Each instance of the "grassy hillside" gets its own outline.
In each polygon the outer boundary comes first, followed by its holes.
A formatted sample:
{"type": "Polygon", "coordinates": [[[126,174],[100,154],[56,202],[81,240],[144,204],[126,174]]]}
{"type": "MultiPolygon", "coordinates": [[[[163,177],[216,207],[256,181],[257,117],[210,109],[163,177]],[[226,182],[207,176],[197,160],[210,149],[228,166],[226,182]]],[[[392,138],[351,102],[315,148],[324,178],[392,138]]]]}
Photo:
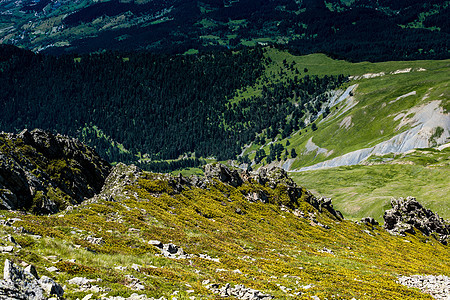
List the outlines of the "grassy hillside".
{"type": "Polygon", "coordinates": [[[384,210],[389,207],[391,197],[401,197],[412,196],[417,198],[428,208],[436,212],[445,219],[450,219],[450,187],[449,183],[450,165],[450,147],[441,151],[434,149],[427,149],[419,150],[403,155],[388,155],[380,157],[373,157],[367,161],[370,165],[363,165],[347,166],[321,170],[292,173],[290,174],[296,182],[317,193],[327,197],[332,197],[336,208],[340,210],[347,217],[353,219],[359,219],[370,215],[381,222],[384,210]]]}
{"type": "MultiPolygon", "coordinates": [[[[353,63],[331,59],[321,54],[317,54],[298,57],[272,49],[265,53],[272,61],[266,68],[266,78],[283,81],[295,76],[295,72],[283,67],[283,61],[287,60],[287,65],[294,63],[300,70],[306,69],[299,76],[312,75],[322,76],[340,74],[351,76],[352,80],[341,87],[341,93],[350,86],[356,85],[348,97],[339,104],[329,107],[331,113],[324,118],[320,117],[315,121],[317,130],[313,131],[311,125],[284,139],[279,135],[276,140],[284,146],[289,154],[294,148],[299,155],[292,164],[291,169],[308,166],[337,157],[355,150],[374,146],[410,128],[407,119],[411,119],[414,114],[410,110],[415,107],[420,107],[435,101],[443,108],[444,113],[448,113],[450,108],[450,98],[448,86],[448,75],[450,71],[450,61],[413,61],[409,62],[353,63]],[[312,143],[324,150],[319,151],[306,147],[312,143]],[[288,141],[289,146],[285,146],[288,141]]],[[[244,152],[252,158],[260,146],[269,155],[270,142],[262,145],[252,145],[244,152]]],[[[291,158],[288,154],[285,158],[291,158]]]]}
{"type": "MultiPolygon", "coordinates": [[[[172,183],[160,175],[145,173],[121,165],[116,168],[116,181],[109,181],[100,196],[53,216],[35,216],[7,211],[1,211],[1,219],[12,226],[0,226],[1,236],[12,235],[21,248],[16,245],[13,253],[0,253],[0,268],[7,257],[18,263],[33,263],[39,274],[51,276],[66,287],[65,299],[80,299],[91,293],[94,297],[119,295],[126,296],[135,293],[172,299],[214,299],[218,298],[201,283],[205,280],[223,286],[227,283],[244,285],[272,295],[277,299],[311,299],[312,295],[324,299],[432,299],[427,295],[396,283],[397,276],[415,274],[450,275],[450,250],[432,238],[427,239],[420,234],[403,237],[390,235],[378,226],[358,225],[350,221],[339,221],[325,210],[321,214],[301,198],[297,204],[290,203],[283,184],[274,189],[254,183],[245,183],[237,188],[214,180],[204,189],[193,187],[177,193],[172,183]],[[183,248],[186,253],[195,255],[186,259],[175,259],[162,256],[157,248],[149,244],[149,240],[159,240],[165,244],[171,242],[183,248]],[[67,282],[74,277],[85,277],[95,280],[89,285],[98,287],[82,291],[75,285],[67,282]],[[264,191],[268,196],[268,203],[250,202],[244,197],[253,191],[264,191]],[[133,283],[139,282],[144,288],[138,291],[132,290],[133,283]],[[295,207],[297,215],[302,211],[305,217],[297,217],[294,213],[295,207]],[[292,208],[281,207],[282,202],[292,208]]],[[[3,246],[12,243],[2,239],[3,246]]]]}

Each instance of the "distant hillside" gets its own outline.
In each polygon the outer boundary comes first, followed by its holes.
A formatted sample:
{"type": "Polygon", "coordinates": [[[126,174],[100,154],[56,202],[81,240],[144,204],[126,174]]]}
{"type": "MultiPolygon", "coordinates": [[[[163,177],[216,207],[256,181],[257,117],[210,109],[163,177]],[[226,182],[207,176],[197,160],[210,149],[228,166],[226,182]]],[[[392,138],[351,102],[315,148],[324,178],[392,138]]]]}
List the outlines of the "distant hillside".
{"type": "Polygon", "coordinates": [[[5,113],[0,116],[0,126],[4,131],[17,132],[24,128],[41,128],[75,136],[90,145],[111,162],[133,162],[154,171],[170,171],[185,167],[197,167],[205,163],[205,158],[221,160],[234,159],[243,167],[274,163],[290,170],[302,170],[323,167],[357,164],[373,154],[383,154],[439,145],[448,142],[450,126],[448,85],[449,61],[418,61],[371,63],[352,63],[332,59],[322,54],[298,56],[269,47],[188,55],[158,55],[145,52],[133,53],[106,53],[77,56],[69,55],[57,57],[33,53],[3,45],[0,49],[0,79],[7,84],[0,86],[2,98],[0,104],[5,113]]]}
{"type": "MultiPolygon", "coordinates": [[[[402,153],[417,148],[427,148],[447,143],[450,139],[450,96],[448,92],[448,75],[450,71],[449,60],[439,61],[386,62],[373,64],[369,63],[351,63],[330,59],[323,55],[294,56],[283,52],[270,51],[266,53],[272,58],[273,63],[266,69],[266,73],[273,74],[282,69],[283,65],[306,65],[308,70],[307,74],[332,74],[342,73],[349,76],[349,80],[338,88],[328,92],[324,100],[320,103],[313,101],[306,108],[312,105],[314,109],[305,112],[305,126],[289,135],[274,135],[270,139],[270,131],[264,131],[256,140],[246,146],[241,156],[246,156],[256,164],[278,163],[288,169],[294,171],[358,164],[373,155],[383,155],[391,152],[402,153]]],[[[249,93],[241,92],[240,97],[249,97],[249,93]]],[[[296,76],[286,69],[286,76],[296,76]]]]}
{"type": "Polygon", "coordinates": [[[196,1],[191,0],[133,1],[112,0],[108,1],[80,0],[73,1],[61,0],[19,1],[7,0],[0,2],[0,43],[13,44],[37,51],[61,54],[100,51],[104,49],[128,51],[146,49],[154,52],[173,53],[192,53],[206,49],[221,49],[260,44],[275,44],[288,47],[302,54],[323,52],[354,61],[376,61],[430,59],[449,59],[449,1],[434,0],[422,1],[329,0],[298,1],[292,0],[276,0],[264,1],[256,0],[218,1],[214,0],[196,1]]]}

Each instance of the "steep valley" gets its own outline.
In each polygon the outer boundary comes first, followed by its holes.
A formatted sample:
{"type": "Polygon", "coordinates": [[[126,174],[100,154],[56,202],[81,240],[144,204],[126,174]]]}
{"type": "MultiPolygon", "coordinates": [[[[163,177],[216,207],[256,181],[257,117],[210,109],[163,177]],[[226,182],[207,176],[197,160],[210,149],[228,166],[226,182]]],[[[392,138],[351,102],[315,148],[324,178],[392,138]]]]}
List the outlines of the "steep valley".
{"type": "Polygon", "coordinates": [[[0,286],[0,300],[83,300],[276,299],[349,300],[450,299],[450,63],[448,48],[448,1],[279,0],[193,1],[189,0],[133,1],[2,0],[0,6],[0,269],[4,270],[0,286]]]}

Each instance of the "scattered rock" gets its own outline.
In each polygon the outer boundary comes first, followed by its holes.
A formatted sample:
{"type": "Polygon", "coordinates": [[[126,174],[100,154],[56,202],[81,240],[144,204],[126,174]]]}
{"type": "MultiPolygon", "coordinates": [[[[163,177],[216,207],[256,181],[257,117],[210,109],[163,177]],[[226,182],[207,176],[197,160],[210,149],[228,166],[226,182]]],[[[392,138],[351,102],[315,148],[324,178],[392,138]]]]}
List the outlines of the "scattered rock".
{"type": "Polygon", "coordinates": [[[109,290],[108,288],[99,287],[98,285],[94,285],[93,283],[96,282],[100,282],[101,280],[99,277],[97,280],[93,279],[89,279],[82,277],[75,277],[67,281],[70,284],[77,285],[78,289],[77,290],[85,292],[88,291],[97,293],[109,290]]]}
{"type": "Polygon", "coordinates": [[[449,299],[450,293],[450,277],[445,276],[441,275],[437,276],[429,275],[415,275],[411,276],[402,276],[398,278],[398,282],[403,285],[412,288],[417,288],[421,290],[421,291],[430,295],[434,298],[441,300],[445,300],[449,299]]]}
{"type": "Polygon", "coordinates": [[[69,280],[68,281],[69,284],[72,284],[80,286],[86,286],[92,284],[90,283],[97,281],[93,279],[89,279],[82,277],[75,277],[69,280]]]}
{"type": "Polygon", "coordinates": [[[432,235],[437,235],[437,239],[442,243],[446,245],[450,239],[450,225],[441,218],[430,210],[425,208],[413,197],[407,197],[406,199],[402,198],[397,199],[393,198],[391,200],[392,209],[386,211],[383,217],[385,222],[384,227],[386,230],[392,234],[403,235],[407,233],[415,234],[417,229],[418,230],[427,236],[432,235]]]}
{"type": "Polygon", "coordinates": [[[199,258],[200,258],[213,261],[218,262],[220,262],[220,259],[218,258],[213,258],[210,256],[206,254],[199,254],[199,258]]]}
{"type": "Polygon", "coordinates": [[[186,254],[182,248],[172,243],[164,244],[158,241],[153,241],[153,245],[157,247],[161,250],[161,254],[166,257],[176,259],[184,259],[191,258],[194,256],[190,254],[186,254]]]}
{"type": "MultiPolygon", "coordinates": [[[[111,296],[107,297],[105,296],[100,299],[104,300],[168,300],[164,297],[156,298],[150,297],[150,298],[145,295],[141,295],[134,293],[129,296],[131,297],[126,298],[119,296],[111,296]]],[[[177,298],[173,297],[171,299],[173,300],[177,298]]]]}
{"type": "Polygon", "coordinates": [[[49,267],[48,267],[45,269],[49,272],[59,272],[59,269],[53,266],[49,267]]]}
{"type": "Polygon", "coordinates": [[[334,252],[332,250],[325,247],[322,247],[324,248],[318,250],[318,252],[322,253],[326,253],[334,255],[334,252]]]}
{"type": "Polygon", "coordinates": [[[155,246],[159,248],[162,248],[163,246],[162,242],[161,242],[157,240],[150,240],[149,239],[148,244],[155,246]]]}
{"type": "Polygon", "coordinates": [[[236,285],[233,287],[228,283],[221,288],[218,284],[210,284],[205,286],[213,292],[213,293],[218,294],[222,297],[231,297],[229,296],[236,297],[237,299],[258,300],[267,300],[275,298],[272,295],[266,294],[254,289],[248,288],[242,285],[236,285]]]}
{"type": "Polygon", "coordinates": [[[3,246],[5,247],[0,247],[0,252],[12,252],[14,251],[14,247],[12,246],[3,246]]]}
{"type": "Polygon", "coordinates": [[[88,236],[84,239],[87,241],[92,244],[97,245],[103,245],[105,243],[102,237],[96,238],[98,237],[88,236]]]}
{"type": "Polygon", "coordinates": [[[126,286],[133,290],[144,290],[145,288],[144,284],[137,278],[135,276],[131,275],[125,275],[125,276],[129,281],[129,282],[126,286]]]}

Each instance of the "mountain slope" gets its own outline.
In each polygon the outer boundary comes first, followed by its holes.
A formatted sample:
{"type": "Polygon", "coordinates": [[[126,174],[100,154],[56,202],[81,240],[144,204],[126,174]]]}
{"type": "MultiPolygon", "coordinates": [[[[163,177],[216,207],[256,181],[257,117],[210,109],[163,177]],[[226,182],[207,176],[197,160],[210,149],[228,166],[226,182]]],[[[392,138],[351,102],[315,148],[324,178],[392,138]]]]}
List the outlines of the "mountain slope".
{"type": "Polygon", "coordinates": [[[371,63],[352,63],[332,59],[322,54],[298,56],[269,47],[184,56],[169,56],[144,53],[108,53],[91,55],[58,57],[39,55],[9,47],[1,47],[3,60],[0,77],[9,84],[0,86],[5,114],[0,117],[0,124],[4,130],[15,131],[22,127],[56,130],[71,134],[88,143],[111,161],[135,162],[144,167],[151,167],[158,160],[176,160],[179,166],[198,166],[201,162],[186,159],[213,157],[219,160],[238,158],[241,162],[268,163],[281,160],[285,168],[292,170],[359,163],[373,154],[407,151],[417,147],[427,147],[446,143],[449,133],[448,60],[371,63]],[[49,122],[50,115],[57,123],[49,122]]]}
{"type": "Polygon", "coordinates": [[[180,53],[209,49],[232,48],[237,46],[273,43],[290,47],[301,53],[325,52],[356,61],[370,60],[375,61],[425,59],[448,59],[448,21],[449,1],[348,1],[334,0],[330,1],[258,0],[218,1],[167,0],[163,1],[131,1],[113,0],[100,2],[91,0],[79,1],[32,0],[20,1],[5,0],[0,3],[0,42],[17,45],[36,51],[45,51],[58,54],[88,52],[110,49],[126,51],[140,49],[147,49],[169,53],[180,53]]]}
{"type": "Polygon", "coordinates": [[[3,235],[11,234],[16,244],[3,240],[3,246],[12,245],[15,252],[0,254],[0,258],[12,259],[18,264],[34,263],[39,274],[52,277],[65,287],[65,298],[70,299],[81,298],[91,294],[95,297],[129,296],[133,293],[159,298],[216,298],[215,286],[222,288],[229,282],[233,288],[237,283],[277,299],[309,299],[314,296],[321,298],[336,297],[366,299],[431,299],[430,296],[397,283],[397,276],[419,274],[450,275],[448,247],[420,233],[403,237],[390,235],[378,225],[359,225],[339,218],[329,202],[316,198],[302,188],[295,186],[281,169],[265,169],[253,174],[240,174],[220,165],[210,165],[205,169],[206,177],[185,178],[144,172],[135,167],[120,164],[112,170],[100,195],[53,216],[20,215],[13,212],[2,211],[3,225],[0,229],[3,235]]]}

